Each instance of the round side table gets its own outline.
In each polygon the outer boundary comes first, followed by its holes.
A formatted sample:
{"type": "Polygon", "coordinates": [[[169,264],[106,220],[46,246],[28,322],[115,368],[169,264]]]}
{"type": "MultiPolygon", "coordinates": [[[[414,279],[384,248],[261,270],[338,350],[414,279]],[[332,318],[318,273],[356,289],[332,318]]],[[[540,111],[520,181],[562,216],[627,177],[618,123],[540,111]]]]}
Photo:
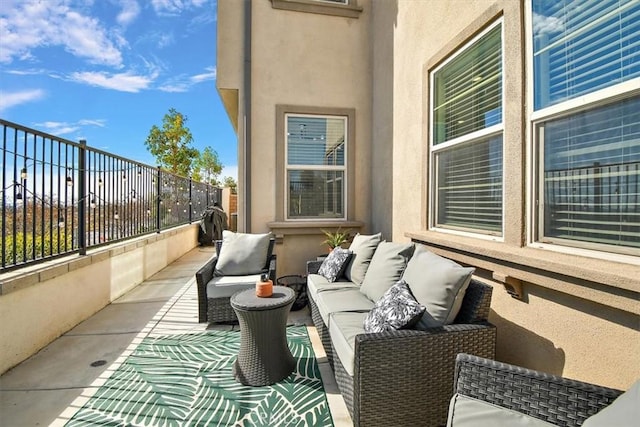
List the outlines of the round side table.
{"type": "Polygon", "coordinates": [[[295,293],[292,289],[281,286],[273,286],[273,296],[265,298],[257,297],[254,288],[238,292],[231,297],[230,304],[236,313],[240,325],[241,335],[241,341],[238,356],[233,368],[233,373],[236,380],[245,385],[256,386],[261,386],[273,384],[287,377],[295,369],[295,360],[291,354],[286,338],[286,327],[288,313],[295,299],[295,293]]]}

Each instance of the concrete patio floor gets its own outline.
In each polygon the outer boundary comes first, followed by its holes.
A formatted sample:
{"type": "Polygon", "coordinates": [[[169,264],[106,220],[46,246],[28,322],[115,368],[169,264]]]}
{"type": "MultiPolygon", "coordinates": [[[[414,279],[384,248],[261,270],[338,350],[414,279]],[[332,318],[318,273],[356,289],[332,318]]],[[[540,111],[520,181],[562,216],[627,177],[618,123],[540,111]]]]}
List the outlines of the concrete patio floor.
{"type": "MultiPolygon", "coordinates": [[[[4,427],[15,427],[61,425],[75,412],[74,401],[86,391],[90,391],[95,380],[108,373],[113,364],[118,365],[143,338],[148,335],[202,331],[208,328],[237,328],[239,326],[199,324],[197,317],[198,312],[195,273],[215,252],[214,247],[197,247],[56,340],[27,360],[0,376],[0,425],[4,427]]],[[[312,325],[308,308],[290,313],[289,324],[306,324],[319,365],[330,409],[336,426],[351,426],[352,422],[339,392],[316,330],[312,325]]]]}

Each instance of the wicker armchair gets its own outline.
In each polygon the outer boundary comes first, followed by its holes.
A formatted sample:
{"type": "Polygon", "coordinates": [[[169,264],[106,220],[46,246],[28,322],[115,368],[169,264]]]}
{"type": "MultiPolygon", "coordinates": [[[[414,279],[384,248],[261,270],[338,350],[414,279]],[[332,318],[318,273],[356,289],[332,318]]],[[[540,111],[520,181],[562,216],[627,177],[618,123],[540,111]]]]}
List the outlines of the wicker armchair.
{"type": "MultiPolygon", "coordinates": [[[[448,406],[453,393],[453,378],[456,354],[463,352],[491,358],[495,357],[496,327],[487,322],[492,291],[492,287],[472,279],[466,294],[460,311],[453,324],[429,330],[398,330],[390,332],[361,334],[356,336],[355,346],[354,377],[350,376],[337,356],[331,342],[328,326],[324,324],[313,298],[309,298],[313,322],[319,334],[329,362],[334,370],[336,381],[350,413],[355,426],[440,426],[446,423],[448,406]]],[[[322,261],[308,261],[307,266],[308,274],[316,273],[322,261]]]]}
{"type": "Polygon", "coordinates": [[[455,393],[474,398],[525,414],[559,426],[581,426],[586,419],[610,404],[620,395],[622,391],[568,379],[491,360],[466,354],[459,354],[456,359],[455,382],[455,393]]]}
{"type": "MultiPolygon", "coordinates": [[[[215,256],[196,272],[196,279],[198,292],[199,322],[217,323],[226,322],[239,322],[236,315],[230,304],[230,296],[217,298],[208,298],[207,293],[207,285],[211,279],[213,279],[218,257],[215,256]]],[[[271,238],[269,244],[266,263],[261,273],[267,273],[270,279],[275,283],[276,277],[276,256],[273,252],[275,239],[271,238]]],[[[222,240],[215,240],[216,252],[220,254],[222,247],[222,240]]]]}

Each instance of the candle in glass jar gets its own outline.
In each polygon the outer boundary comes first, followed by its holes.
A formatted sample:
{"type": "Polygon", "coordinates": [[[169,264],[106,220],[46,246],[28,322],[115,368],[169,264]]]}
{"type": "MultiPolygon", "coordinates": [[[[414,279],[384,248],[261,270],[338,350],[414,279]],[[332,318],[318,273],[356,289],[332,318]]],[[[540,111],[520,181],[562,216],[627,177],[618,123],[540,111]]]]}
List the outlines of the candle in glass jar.
{"type": "Polygon", "coordinates": [[[256,282],[256,296],[261,297],[271,297],[273,292],[273,285],[272,281],[267,279],[268,280],[260,280],[256,282]]]}

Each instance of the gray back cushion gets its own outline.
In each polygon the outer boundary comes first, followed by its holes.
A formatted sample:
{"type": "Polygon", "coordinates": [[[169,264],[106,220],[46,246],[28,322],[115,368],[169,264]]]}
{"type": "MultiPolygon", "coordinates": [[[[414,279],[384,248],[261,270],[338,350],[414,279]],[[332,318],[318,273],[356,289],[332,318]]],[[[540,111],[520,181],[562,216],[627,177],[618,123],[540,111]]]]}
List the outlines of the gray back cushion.
{"type": "Polygon", "coordinates": [[[261,272],[265,266],[268,253],[269,243],[271,237],[271,233],[261,234],[255,234],[235,233],[228,230],[223,230],[223,240],[215,271],[216,275],[246,275],[255,274],[261,272]]]}
{"type": "Polygon", "coordinates": [[[366,295],[372,301],[377,302],[401,277],[409,259],[413,254],[415,246],[413,243],[403,243],[381,242],[378,246],[372,258],[361,286],[360,291],[366,295]]]}
{"type": "Polygon", "coordinates": [[[358,233],[354,238],[349,248],[349,249],[353,254],[350,261],[345,270],[344,275],[346,279],[360,285],[363,281],[371,260],[376,249],[382,238],[381,233],[373,235],[361,235],[358,233]]]}
{"type": "Polygon", "coordinates": [[[426,311],[416,326],[416,329],[423,329],[431,327],[436,327],[452,323],[460,309],[465,293],[475,269],[461,266],[453,261],[437,255],[419,245],[410,261],[409,261],[402,277],[407,283],[417,301],[426,307],[426,311]]]}

